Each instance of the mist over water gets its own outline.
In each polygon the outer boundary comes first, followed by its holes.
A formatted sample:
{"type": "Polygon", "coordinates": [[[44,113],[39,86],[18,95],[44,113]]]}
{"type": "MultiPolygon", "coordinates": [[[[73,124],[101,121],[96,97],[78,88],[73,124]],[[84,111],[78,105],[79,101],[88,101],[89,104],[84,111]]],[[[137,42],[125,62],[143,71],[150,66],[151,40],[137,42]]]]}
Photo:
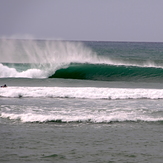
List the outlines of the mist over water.
{"type": "Polygon", "coordinates": [[[85,62],[87,61],[91,61],[93,56],[95,56],[95,53],[91,52],[93,51],[87,47],[85,47],[82,43],[78,42],[58,41],[46,41],[26,40],[6,40],[4,39],[0,41],[0,48],[1,56],[2,56],[0,60],[1,62],[12,63],[50,63],[56,63],[61,62],[65,63],[72,62],[77,62],[81,61],[85,62]]]}
{"type": "Polygon", "coordinates": [[[66,67],[72,62],[81,63],[90,62],[98,62],[98,58],[95,52],[94,52],[89,48],[83,45],[82,43],[78,42],[56,41],[46,41],[24,40],[8,40],[4,39],[0,41],[0,51],[1,57],[0,62],[3,63],[10,63],[10,65],[4,65],[0,64],[1,70],[2,70],[0,74],[1,77],[31,77],[45,78],[55,73],[56,70],[62,67],[66,67]],[[18,64],[29,64],[26,70],[22,70],[18,68],[18,64]]]}

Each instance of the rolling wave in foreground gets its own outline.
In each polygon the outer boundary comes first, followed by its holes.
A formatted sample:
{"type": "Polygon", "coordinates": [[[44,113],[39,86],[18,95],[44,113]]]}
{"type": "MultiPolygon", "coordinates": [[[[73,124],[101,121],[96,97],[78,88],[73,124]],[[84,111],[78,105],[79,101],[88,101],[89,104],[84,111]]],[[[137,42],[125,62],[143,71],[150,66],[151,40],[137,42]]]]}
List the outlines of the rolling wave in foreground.
{"type": "Polygon", "coordinates": [[[11,109],[16,112],[12,113],[8,110],[6,106],[2,106],[2,110],[1,115],[2,118],[7,118],[13,120],[20,120],[23,122],[47,122],[68,123],[103,123],[124,122],[139,122],[143,121],[148,122],[162,122],[163,120],[163,119],[159,114],[163,115],[162,111],[156,110],[149,111],[145,109],[136,109],[136,107],[133,113],[129,108],[125,110],[121,108],[113,109],[114,110],[104,109],[99,110],[89,109],[79,109],[81,110],[67,109],[55,108],[49,109],[46,115],[41,110],[45,109],[42,107],[26,107],[25,109],[21,106],[22,111],[20,112],[16,111],[16,106],[12,105],[14,106],[10,106],[10,110],[11,109]],[[35,111],[31,111],[32,108],[35,111]]]}
{"type": "Polygon", "coordinates": [[[80,79],[91,80],[114,81],[154,81],[159,80],[163,81],[163,64],[156,60],[144,59],[136,59],[130,58],[126,59],[125,57],[118,58],[114,58],[110,55],[104,55],[102,51],[97,52],[88,47],[83,43],[79,42],[57,41],[48,41],[16,40],[8,40],[2,39],[0,45],[1,52],[0,75],[1,78],[59,78],[80,79]]]}
{"type": "Polygon", "coordinates": [[[84,99],[95,99],[118,100],[141,99],[163,99],[163,90],[161,89],[153,89],[133,88],[106,88],[86,87],[10,87],[8,88],[0,89],[0,97],[3,98],[53,98],[57,98],[84,99]]]}

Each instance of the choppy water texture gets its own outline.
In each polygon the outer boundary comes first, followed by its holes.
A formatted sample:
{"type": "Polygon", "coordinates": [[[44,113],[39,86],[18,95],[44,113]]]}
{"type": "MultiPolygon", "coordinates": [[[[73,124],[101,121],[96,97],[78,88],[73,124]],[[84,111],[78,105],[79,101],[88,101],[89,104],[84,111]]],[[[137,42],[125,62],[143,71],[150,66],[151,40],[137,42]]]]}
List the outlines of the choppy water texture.
{"type": "Polygon", "coordinates": [[[8,88],[0,88],[0,162],[12,162],[16,163],[21,162],[91,162],[143,162],[150,163],[155,162],[162,163],[163,155],[162,143],[163,138],[162,134],[163,114],[163,86],[162,82],[163,78],[162,72],[163,68],[163,43],[131,43],[109,42],[84,42],[50,41],[18,40],[0,40],[0,85],[7,84],[8,88]]]}

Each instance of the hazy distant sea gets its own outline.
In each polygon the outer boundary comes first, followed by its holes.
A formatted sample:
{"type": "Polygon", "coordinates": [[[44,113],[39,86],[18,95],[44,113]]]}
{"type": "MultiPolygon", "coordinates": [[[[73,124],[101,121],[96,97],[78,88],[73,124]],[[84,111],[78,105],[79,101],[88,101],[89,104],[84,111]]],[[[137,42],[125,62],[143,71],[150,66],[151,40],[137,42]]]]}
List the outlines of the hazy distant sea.
{"type": "Polygon", "coordinates": [[[3,40],[0,40],[0,85],[7,84],[8,88],[0,88],[0,162],[20,163],[29,162],[36,163],[40,162],[77,163],[86,162],[101,163],[139,163],[162,163],[163,157],[163,51],[163,43],[145,43],[123,42],[101,42],[57,41],[14,40],[3,40]]]}

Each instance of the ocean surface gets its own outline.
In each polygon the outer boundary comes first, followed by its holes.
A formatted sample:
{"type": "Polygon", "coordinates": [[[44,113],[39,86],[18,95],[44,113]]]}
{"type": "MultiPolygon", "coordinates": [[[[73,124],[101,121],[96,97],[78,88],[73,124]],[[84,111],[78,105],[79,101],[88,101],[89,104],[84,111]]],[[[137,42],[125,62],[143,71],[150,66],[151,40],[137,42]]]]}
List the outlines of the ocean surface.
{"type": "Polygon", "coordinates": [[[125,42],[71,41],[19,40],[0,39],[0,85],[7,84],[6,88],[0,88],[0,162],[19,163],[24,163],[28,162],[33,163],[85,163],[89,162],[96,163],[162,163],[163,159],[163,43],[145,43],[125,42]]]}

